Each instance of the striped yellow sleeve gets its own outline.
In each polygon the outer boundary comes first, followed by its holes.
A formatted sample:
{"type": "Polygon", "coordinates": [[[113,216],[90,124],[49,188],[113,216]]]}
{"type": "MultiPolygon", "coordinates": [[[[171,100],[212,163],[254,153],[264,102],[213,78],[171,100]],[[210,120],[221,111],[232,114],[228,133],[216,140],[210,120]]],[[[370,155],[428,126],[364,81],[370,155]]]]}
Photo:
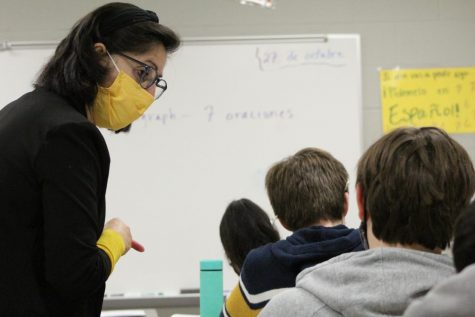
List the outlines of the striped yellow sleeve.
{"type": "Polygon", "coordinates": [[[229,295],[226,301],[225,306],[225,310],[224,315],[230,317],[255,317],[259,314],[262,309],[255,310],[248,306],[246,301],[244,297],[238,284],[232,291],[229,295]]]}
{"type": "Polygon", "coordinates": [[[111,229],[105,229],[102,233],[99,239],[96,244],[98,248],[102,249],[108,256],[111,262],[111,274],[113,270],[120,257],[124,254],[125,250],[125,243],[121,235],[117,232],[111,229]]]}

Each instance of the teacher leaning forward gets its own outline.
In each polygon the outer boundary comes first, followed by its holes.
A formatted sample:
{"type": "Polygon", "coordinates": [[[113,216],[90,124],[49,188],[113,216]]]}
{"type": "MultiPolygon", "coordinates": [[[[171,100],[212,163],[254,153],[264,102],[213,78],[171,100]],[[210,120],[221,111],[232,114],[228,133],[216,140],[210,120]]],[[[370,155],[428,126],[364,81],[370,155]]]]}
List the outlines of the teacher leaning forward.
{"type": "Polygon", "coordinates": [[[53,56],[41,72],[33,90],[3,108],[0,114],[0,316],[16,317],[53,316],[100,316],[106,281],[120,257],[132,248],[143,252],[143,247],[133,240],[128,226],[118,218],[105,222],[105,197],[110,161],[107,146],[97,126],[116,131],[128,126],[142,114],[167,88],[162,73],[168,54],[178,48],[179,40],[174,32],[160,24],[156,14],[126,3],[111,3],[98,8],[80,20],[65,39],[61,41],[53,56]]]}

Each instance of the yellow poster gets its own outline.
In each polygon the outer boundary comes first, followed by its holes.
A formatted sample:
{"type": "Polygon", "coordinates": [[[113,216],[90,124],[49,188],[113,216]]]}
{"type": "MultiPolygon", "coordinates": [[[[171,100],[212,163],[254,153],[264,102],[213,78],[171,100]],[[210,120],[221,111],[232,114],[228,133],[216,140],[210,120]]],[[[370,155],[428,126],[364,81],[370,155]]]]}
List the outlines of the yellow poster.
{"type": "Polygon", "coordinates": [[[380,74],[383,128],[384,132],[403,126],[435,126],[443,129],[450,133],[475,133],[475,67],[469,68],[443,68],[421,69],[406,69],[382,70],[380,74]]]}

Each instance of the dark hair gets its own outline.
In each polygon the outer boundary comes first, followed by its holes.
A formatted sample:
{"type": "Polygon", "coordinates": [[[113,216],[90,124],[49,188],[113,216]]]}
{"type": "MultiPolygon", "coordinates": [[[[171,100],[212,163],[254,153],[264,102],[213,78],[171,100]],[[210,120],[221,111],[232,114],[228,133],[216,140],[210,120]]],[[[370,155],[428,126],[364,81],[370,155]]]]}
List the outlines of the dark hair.
{"type": "Polygon", "coordinates": [[[158,23],[158,17],[152,12],[143,10],[135,5],[124,3],[110,3],[96,9],[78,21],[67,36],[59,43],[54,54],[40,74],[35,84],[64,97],[81,113],[85,114],[85,106],[91,107],[98,90],[98,84],[104,80],[107,74],[107,68],[100,63],[101,57],[94,48],[94,43],[104,43],[109,53],[128,52],[143,53],[150,49],[153,45],[162,44],[167,52],[172,52],[178,48],[180,41],[178,37],[172,30],[158,23]],[[134,21],[135,16],[140,17],[134,21]]]}
{"type": "Polygon", "coordinates": [[[290,230],[294,231],[312,225],[320,220],[339,221],[344,217],[344,195],[347,190],[348,174],[344,166],[328,152],[315,148],[306,148],[279,162],[270,168],[266,176],[266,184],[267,192],[275,214],[290,230]]]}
{"type": "Polygon", "coordinates": [[[457,272],[461,271],[466,267],[472,264],[475,264],[475,200],[461,213],[456,223],[454,231],[453,254],[454,262],[457,272]]]}
{"type": "Polygon", "coordinates": [[[467,205],[475,190],[475,171],[466,150],[442,130],[433,127],[423,128],[402,128],[395,130],[376,141],[363,155],[358,163],[357,182],[361,187],[365,216],[369,213],[375,237],[388,243],[398,243],[404,245],[418,244],[432,250],[447,248],[451,239],[455,221],[463,207],[467,205]]]}
{"type": "Polygon", "coordinates": [[[266,212],[260,208],[257,204],[248,199],[242,199],[233,201],[227,207],[220,223],[220,236],[223,247],[232,267],[237,274],[239,274],[246,256],[253,249],[266,244],[278,241],[280,239],[278,231],[274,228],[266,212]]]}

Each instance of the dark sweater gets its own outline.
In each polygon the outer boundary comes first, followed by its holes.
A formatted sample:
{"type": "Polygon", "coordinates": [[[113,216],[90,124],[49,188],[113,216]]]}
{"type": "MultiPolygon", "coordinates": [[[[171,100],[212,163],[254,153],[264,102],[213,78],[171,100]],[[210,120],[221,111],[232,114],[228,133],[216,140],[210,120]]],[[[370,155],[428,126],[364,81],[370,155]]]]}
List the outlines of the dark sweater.
{"type": "Polygon", "coordinates": [[[105,215],[105,196],[110,160],[106,144],[99,130],[65,100],[54,94],[41,89],[35,89],[0,110],[0,316],[18,317],[53,316],[100,316],[106,280],[111,271],[111,264],[107,255],[95,245],[103,230],[105,215]]]}
{"type": "Polygon", "coordinates": [[[221,316],[256,316],[260,310],[268,303],[271,298],[287,289],[295,286],[296,277],[302,270],[328,260],[340,254],[364,250],[361,239],[360,231],[356,229],[350,229],[343,225],[331,227],[314,226],[298,230],[284,240],[262,246],[249,252],[241,270],[239,285],[232,291],[227,300],[221,316]]]}

